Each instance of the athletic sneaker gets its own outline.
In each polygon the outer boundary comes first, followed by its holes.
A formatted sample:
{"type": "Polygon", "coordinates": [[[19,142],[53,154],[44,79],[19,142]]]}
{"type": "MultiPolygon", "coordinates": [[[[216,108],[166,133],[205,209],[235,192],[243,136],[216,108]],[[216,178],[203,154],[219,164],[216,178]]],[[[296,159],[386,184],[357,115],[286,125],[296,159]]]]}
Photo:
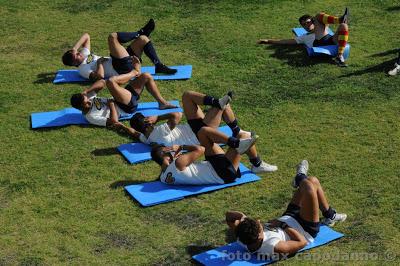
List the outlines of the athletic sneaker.
{"type": "Polygon", "coordinates": [[[292,185],[294,188],[298,188],[299,186],[299,181],[297,177],[300,174],[308,175],[307,174],[309,168],[309,164],[307,160],[302,160],[297,166],[296,171],[296,175],[294,179],[293,180],[292,185]]]}
{"type": "Polygon", "coordinates": [[[154,29],[155,27],[155,23],[153,19],[150,19],[144,27],[139,30],[139,34],[141,35],[145,35],[145,36],[149,37],[151,33],[154,29]]]}
{"type": "Polygon", "coordinates": [[[219,100],[220,109],[223,110],[224,110],[229,103],[231,100],[232,102],[233,96],[233,91],[229,91],[228,93],[221,98],[219,100]]]}
{"type": "Polygon", "coordinates": [[[244,139],[240,139],[239,141],[239,145],[236,149],[239,154],[242,154],[246,152],[253,146],[256,141],[256,140],[258,137],[253,131],[251,134],[251,138],[244,139]]]}
{"type": "Polygon", "coordinates": [[[346,67],[348,66],[345,62],[343,55],[339,56],[337,56],[333,58],[334,63],[338,66],[341,67],[346,67]]]}
{"type": "Polygon", "coordinates": [[[278,167],[274,165],[271,165],[263,161],[262,162],[260,165],[261,166],[256,167],[253,165],[252,164],[251,171],[254,173],[258,173],[273,172],[278,170],[278,167]]]}
{"type": "Polygon", "coordinates": [[[328,218],[324,218],[321,222],[322,223],[329,226],[333,226],[336,222],[342,222],[346,220],[347,216],[346,214],[340,213],[335,213],[334,217],[332,219],[328,218]]]}
{"type": "Polygon", "coordinates": [[[155,67],[155,72],[158,73],[166,74],[171,75],[176,73],[177,71],[176,69],[172,69],[163,64],[157,64],[155,67]]]}
{"type": "Polygon", "coordinates": [[[348,8],[346,6],[344,14],[340,17],[341,24],[342,23],[350,24],[349,23],[349,19],[350,13],[348,8]]]}
{"type": "Polygon", "coordinates": [[[393,69],[388,72],[388,73],[390,76],[394,76],[398,74],[400,71],[400,65],[397,63],[395,63],[395,67],[393,69]]]}

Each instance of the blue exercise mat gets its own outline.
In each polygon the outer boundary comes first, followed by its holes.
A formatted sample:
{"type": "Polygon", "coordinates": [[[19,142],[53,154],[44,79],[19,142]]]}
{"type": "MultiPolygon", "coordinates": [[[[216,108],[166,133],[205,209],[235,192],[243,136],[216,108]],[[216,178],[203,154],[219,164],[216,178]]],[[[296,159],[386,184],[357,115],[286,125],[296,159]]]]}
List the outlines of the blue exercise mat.
{"type": "MultiPolygon", "coordinates": [[[[310,56],[317,56],[323,54],[331,56],[336,56],[338,51],[338,46],[336,45],[326,45],[328,46],[310,47],[305,46],[308,54],[310,56]]],[[[307,34],[307,31],[303,28],[293,28],[292,30],[296,36],[301,36],[307,34]]],[[[349,56],[350,54],[350,45],[346,44],[345,50],[343,54],[343,55],[346,60],[349,56]]],[[[329,28],[328,30],[329,34],[334,35],[334,32],[329,28]]]]}
{"type": "Polygon", "coordinates": [[[170,185],[163,183],[160,181],[156,181],[140,184],[125,186],[125,190],[135,199],[143,206],[146,207],[160,204],[183,199],[184,198],[190,196],[204,193],[225,188],[239,185],[260,180],[261,178],[254,174],[247,168],[241,164],[240,169],[242,173],[242,177],[237,179],[235,182],[227,184],[217,185],[189,186],[191,185],[170,185]]]}
{"type": "MultiPolygon", "coordinates": [[[[139,143],[133,143],[123,144],[117,147],[117,148],[120,152],[130,164],[134,164],[146,161],[151,160],[151,149],[150,145],[145,144],[141,143],[137,142],[139,143]]],[[[231,129],[227,126],[222,126],[224,127],[219,127],[219,130],[229,136],[233,135],[231,129]]]]}
{"type": "MultiPolygon", "coordinates": [[[[183,65],[181,66],[171,66],[170,68],[179,70],[175,74],[171,75],[164,75],[160,74],[160,75],[155,74],[155,66],[146,66],[141,68],[142,73],[148,72],[152,75],[155,80],[172,80],[187,79],[191,78],[192,72],[192,65],[183,65]]],[[[57,84],[60,83],[86,82],[89,82],[89,80],[84,78],[79,75],[79,71],[76,69],[71,69],[69,70],[59,70],[57,73],[53,83],[57,84]]]]}
{"type": "MultiPolygon", "coordinates": [[[[211,250],[205,252],[191,257],[204,265],[211,266],[211,265],[220,266],[228,265],[230,266],[265,265],[270,264],[276,262],[276,260],[268,259],[262,257],[255,254],[250,255],[245,249],[236,242],[211,250]]],[[[309,244],[305,247],[298,252],[301,252],[327,244],[332,241],[337,240],[345,235],[335,231],[327,226],[321,226],[320,231],[315,239],[314,243],[309,244]]]]}
{"type": "MultiPolygon", "coordinates": [[[[32,129],[48,127],[56,127],[70,125],[85,125],[89,123],[83,115],[81,111],[77,109],[73,108],[66,108],[61,110],[48,112],[31,113],[31,125],[32,129]]],[[[163,110],[158,109],[158,102],[144,102],[138,104],[138,108],[136,112],[140,112],[146,116],[167,114],[173,112],[182,112],[182,110],[179,106],[179,101],[175,100],[169,102],[172,104],[178,106],[178,108],[169,109],[163,110]]],[[[120,117],[120,120],[130,119],[134,114],[124,117],[120,117]]]]}

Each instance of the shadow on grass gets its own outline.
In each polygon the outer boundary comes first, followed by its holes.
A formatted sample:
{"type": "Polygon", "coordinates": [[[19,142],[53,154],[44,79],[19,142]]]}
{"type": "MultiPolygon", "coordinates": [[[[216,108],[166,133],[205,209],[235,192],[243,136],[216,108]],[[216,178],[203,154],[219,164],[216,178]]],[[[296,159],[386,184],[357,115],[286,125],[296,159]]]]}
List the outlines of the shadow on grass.
{"type": "Polygon", "coordinates": [[[37,80],[33,82],[35,83],[33,84],[41,84],[52,83],[55,77],[56,73],[52,72],[48,72],[44,73],[41,73],[37,75],[37,80]]]}
{"type": "Polygon", "coordinates": [[[398,54],[400,51],[400,49],[391,49],[393,50],[389,50],[384,52],[374,54],[369,57],[380,57],[394,54],[398,54]]]}
{"type": "MultiPolygon", "coordinates": [[[[142,184],[147,182],[151,182],[152,181],[144,180],[133,180],[127,179],[125,180],[119,180],[112,183],[109,186],[110,189],[116,189],[121,187],[130,186],[128,185],[142,184]]],[[[155,181],[154,179],[153,181],[155,181]]]]}
{"type": "Polygon", "coordinates": [[[360,76],[366,74],[376,73],[383,72],[388,72],[392,67],[393,69],[394,63],[395,63],[397,59],[390,59],[392,60],[385,61],[377,65],[371,66],[366,68],[362,70],[357,71],[347,74],[339,76],[339,78],[356,76],[360,76]]]}
{"type": "Polygon", "coordinates": [[[96,149],[91,152],[92,155],[97,156],[107,156],[112,155],[119,154],[118,150],[114,147],[109,147],[111,148],[102,148],[96,149]]]}
{"type": "Polygon", "coordinates": [[[307,54],[304,48],[299,46],[289,46],[273,45],[269,45],[271,46],[266,46],[266,50],[273,50],[273,54],[271,56],[280,60],[285,61],[288,65],[296,67],[302,67],[320,64],[331,64],[332,62],[331,58],[328,56],[310,57],[307,54]]]}
{"type": "Polygon", "coordinates": [[[391,12],[396,11],[400,11],[400,6],[394,6],[386,8],[386,11],[393,11],[391,12]]]}
{"type": "MultiPolygon", "coordinates": [[[[191,243],[193,244],[189,244],[186,248],[186,252],[191,256],[194,256],[201,253],[205,252],[212,249],[216,248],[216,246],[209,243],[191,243]]],[[[195,265],[203,265],[201,264],[200,264],[194,260],[192,258],[191,262],[195,263],[195,265]]]]}

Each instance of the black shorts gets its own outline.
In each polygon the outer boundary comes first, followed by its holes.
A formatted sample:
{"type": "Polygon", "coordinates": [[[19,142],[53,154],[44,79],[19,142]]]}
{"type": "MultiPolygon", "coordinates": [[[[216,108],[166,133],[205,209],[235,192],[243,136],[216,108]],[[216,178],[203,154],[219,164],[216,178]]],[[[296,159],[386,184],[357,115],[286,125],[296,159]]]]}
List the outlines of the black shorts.
{"type": "Polygon", "coordinates": [[[320,224],[319,222],[313,222],[307,221],[300,217],[300,208],[296,209],[293,209],[289,210],[289,209],[285,211],[282,216],[287,215],[292,217],[302,226],[304,230],[310,234],[311,236],[315,238],[319,232],[320,224]]]}
{"type": "Polygon", "coordinates": [[[121,58],[117,58],[110,55],[112,59],[112,65],[118,74],[125,74],[130,72],[133,70],[134,70],[132,57],[130,56],[125,57],[121,58]]]}
{"type": "Polygon", "coordinates": [[[213,167],[215,171],[221,179],[223,179],[224,183],[231,183],[235,181],[236,179],[241,177],[241,173],[239,167],[236,171],[232,163],[226,158],[225,154],[216,154],[218,155],[206,156],[205,155],[205,159],[210,162],[210,163],[213,167]]]}
{"type": "Polygon", "coordinates": [[[320,39],[318,40],[314,40],[313,45],[314,47],[330,45],[336,45],[336,44],[333,40],[333,36],[329,34],[326,35],[320,39]]]}
{"type": "Polygon", "coordinates": [[[138,103],[140,97],[128,84],[125,89],[129,90],[131,93],[131,99],[128,105],[115,101],[115,102],[118,106],[120,108],[125,112],[130,114],[134,113],[137,109],[138,103]]]}
{"type": "Polygon", "coordinates": [[[202,127],[207,126],[203,121],[204,120],[199,118],[197,119],[191,119],[187,121],[193,132],[197,137],[197,134],[202,127]]]}
{"type": "Polygon", "coordinates": [[[131,56],[135,56],[139,58],[140,63],[142,63],[142,61],[141,57],[135,54],[131,47],[132,46],[128,46],[126,49],[129,55],[131,56]]]}

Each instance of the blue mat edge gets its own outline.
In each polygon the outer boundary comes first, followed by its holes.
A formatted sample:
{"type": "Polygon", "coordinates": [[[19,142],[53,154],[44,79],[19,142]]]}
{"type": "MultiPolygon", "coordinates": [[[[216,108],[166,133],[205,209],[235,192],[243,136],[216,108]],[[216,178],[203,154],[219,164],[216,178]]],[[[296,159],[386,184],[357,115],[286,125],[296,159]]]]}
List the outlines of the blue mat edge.
{"type": "MultiPolygon", "coordinates": [[[[193,66],[191,65],[177,65],[173,66],[169,66],[173,68],[180,67],[185,67],[190,74],[189,76],[182,78],[171,78],[175,75],[158,75],[152,74],[154,80],[186,80],[191,78],[192,76],[193,66]]],[[[76,72],[80,72],[79,71],[78,69],[59,69],[61,70],[57,70],[56,74],[53,80],[53,84],[77,83],[90,83],[91,81],[82,77],[82,79],[78,80],[69,81],[65,81],[57,79],[58,76],[60,71],[76,72]]],[[[154,66],[142,66],[145,68],[154,68],[154,66]]]]}
{"type": "MultiPolygon", "coordinates": [[[[334,230],[327,226],[330,229],[336,233],[337,235],[336,237],[324,243],[317,246],[313,246],[308,248],[306,247],[298,251],[295,256],[299,253],[302,253],[309,250],[323,246],[327,245],[334,241],[338,240],[344,237],[345,236],[344,234],[334,230]]],[[[210,251],[218,249],[222,249],[223,247],[231,245],[236,243],[238,242],[234,242],[221,246],[217,247],[213,249],[208,250],[192,256],[192,259],[201,264],[202,265],[206,265],[208,264],[203,264],[201,260],[198,260],[197,257],[201,255],[210,251]]],[[[280,261],[282,260],[276,260],[274,261],[268,261],[264,264],[261,265],[267,265],[275,263],[280,261]]],[[[291,257],[287,258],[290,259],[290,258],[291,257]]]]}
{"type": "MultiPolygon", "coordinates": [[[[258,178],[255,179],[244,183],[243,183],[231,185],[232,186],[222,186],[209,191],[203,192],[196,192],[189,195],[185,196],[178,197],[173,199],[165,200],[148,204],[144,204],[142,203],[133,196],[129,191],[129,187],[133,185],[129,185],[124,187],[124,191],[128,194],[130,198],[135,200],[140,205],[144,207],[149,207],[157,205],[175,201],[178,201],[188,197],[191,197],[196,195],[209,193],[220,190],[226,188],[234,187],[250,183],[256,182],[261,180],[261,177],[250,171],[247,167],[242,164],[240,165],[246,169],[247,170],[242,172],[242,173],[249,172],[258,178]]],[[[160,181],[151,181],[148,183],[155,182],[162,182],[160,181]]],[[[140,185],[138,184],[133,184],[136,185],[140,185]]]]}

